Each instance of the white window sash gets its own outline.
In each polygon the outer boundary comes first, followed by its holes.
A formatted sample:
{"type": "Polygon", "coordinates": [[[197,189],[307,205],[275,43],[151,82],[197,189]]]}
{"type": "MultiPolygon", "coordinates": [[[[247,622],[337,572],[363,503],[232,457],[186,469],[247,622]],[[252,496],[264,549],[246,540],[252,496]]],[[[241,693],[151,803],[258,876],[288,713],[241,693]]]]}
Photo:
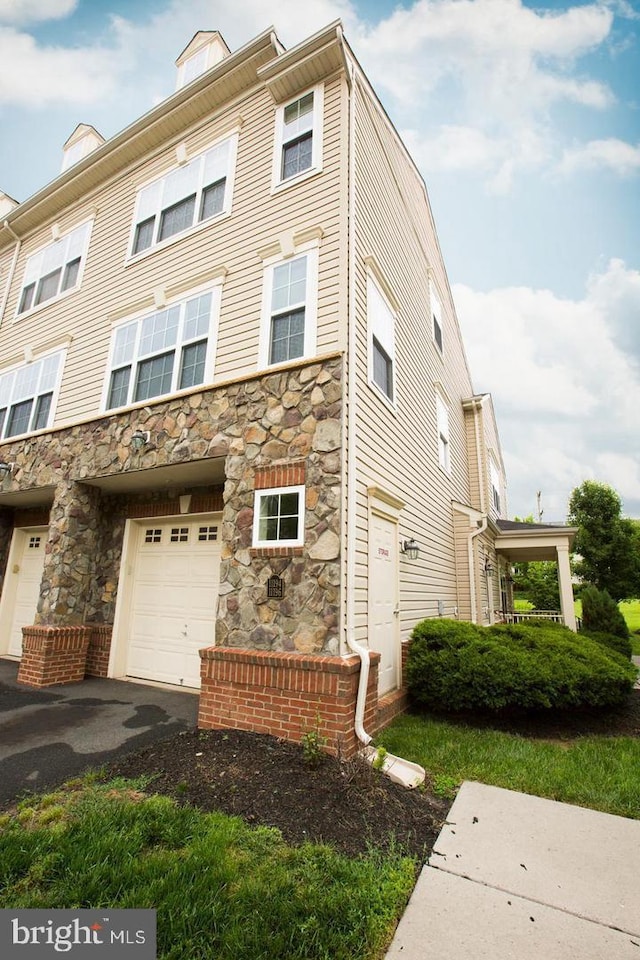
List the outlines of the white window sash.
{"type": "Polygon", "coordinates": [[[85,221],[64,236],[37,251],[27,259],[16,312],[16,317],[24,316],[51,303],[81,286],[88,250],[93,221],[85,221]],[[56,293],[37,304],[35,302],[39,286],[43,279],[56,270],[60,270],[56,293]],[[75,259],[80,259],[80,265],[75,283],[65,290],[61,290],[66,268],[75,259]],[[33,283],[35,287],[31,304],[27,309],[19,311],[25,289],[33,283]]]}
{"type": "Polygon", "coordinates": [[[305,178],[321,171],[323,158],[324,85],[320,84],[303,91],[285,103],[278,106],[276,110],[273,165],[272,174],[272,190],[276,190],[301,181],[305,178]],[[282,173],[283,148],[302,133],[312,131],[312,158],[310,167],[293,176],[283,179],[282,173]],[[286,108],[302,99],[309,93],[313,93],[313,109],[310,113],[308,123],[305,116],[294,124],[285,124],[284,117],[286,108]]]}
{"type": "MultiPolygon", "coordinates": [[[[30,422],[35,418],[38,399],[51,393],[51,401],[46,426],[37,429],[48,429],[53,422],[57,405],[66,350],[58,350],[53,353],[35,359],[28,364],[23,364],[0,374],[0,410],[6,411],[3,418],[0,439],[8,439],[6,433],[8,426],[12,407],[33,399],[30,415],[30,422]]],[[[21,434],[12,434],[11,439],[34,431],[35,427],[30,427],[21,434]]]]}
{"type": "Polygon", "coordinates": [[[304,485],[293,485],[291,486],[256,490],[254,496],[254,515],[252,544],[253,548],[286,547],[295,547],[304,545],[306,498],[306,489],[304,485]],[[297,537],[288,539],[260,539],[260,515],[261,501],[268,496],[278,496],[298,493],[298,514],[297,537]]]}
{"type": "Polygon", "coordinates": [[[369,382],[386,403],[396,406],[396,372],[395,349],[395,314],[383,292],[372,273],[368,271],[367,278],[367,300],[368,350],[369,356],[368,360],[369,382]],[[391,395],[389,396],[375,379],[374,364],[375,351],[374,340],[376,340],[388,358],[391,364],[391,395]]]}
{"type": "Polygon", "coordinates": [[[264,271],[261,328],[258,357],[259,369],[279,367],[280,363],[270,363],[271,330],[273,319],[285,313],[304,308],[305,315],[304,324],[304,340],[303,355],[285,362],[292,362],[314,356],[317,351],[317,314],[318,292],[318,248],[316,246],[298,254],[291,260],[306,259],[306,292],[304,301],[273,309],[274,275],[277,268],[288,262],[281,257],[267,264],[264,271]]]}

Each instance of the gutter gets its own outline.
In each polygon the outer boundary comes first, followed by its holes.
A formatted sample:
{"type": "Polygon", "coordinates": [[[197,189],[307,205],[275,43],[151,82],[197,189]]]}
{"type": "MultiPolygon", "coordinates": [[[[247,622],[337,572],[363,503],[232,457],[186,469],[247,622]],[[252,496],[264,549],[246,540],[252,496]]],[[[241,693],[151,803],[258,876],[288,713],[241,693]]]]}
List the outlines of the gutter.
{"type": "MultiPolygon", "coordinates": [[[[377,749],[371,746],[372,738],[364,728],[364,722],[370,667],[370,651],[355,639],[355,579],[356,557],[355,524],[349,529],[349,520],[356,517],[356,486],[355,482],[357,461],[356,411],[357,407],[356,374],[357,367],[356,346],[357,323],[356,310],[355,184],[355,103],[356,66],[347,56],[345,50],[345,63],[350,92],[348,104],[349,108],[348,163],[349,178],[348,191],[348,338],[347,485],[347,560],[346,583],[346,639],[349,649],[359,656],[361,665],[356,704],[354,728],[356,735],[362,746],[360,754],[369,764],[377,766],[394,781],[410,788],[415,787],[424,781],[426,774],[424,769],[416,764],[390,754],[378,753],[377,749]]],[[[340,25],[337,30],[343,51],[345,43],[340,25]]]]}

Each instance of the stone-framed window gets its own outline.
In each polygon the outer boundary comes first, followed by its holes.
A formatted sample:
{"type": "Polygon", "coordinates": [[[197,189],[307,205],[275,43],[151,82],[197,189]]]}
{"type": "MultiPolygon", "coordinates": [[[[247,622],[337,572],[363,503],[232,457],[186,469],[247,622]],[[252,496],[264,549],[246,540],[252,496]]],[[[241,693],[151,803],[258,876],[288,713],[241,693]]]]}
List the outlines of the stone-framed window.
{"type": "Polygon", "coordinates": [[[294,183],[322,170],[323,113],[324,107],[324,85],[320,84],[302,93],[292,100],[278,106],[276,112],[275,147],[274,155],[273,186],[277,188],[294,183]]]}
{"type": "Polygon", "coordinates": [[[263,300],[259,358],[260,369],[311,356],[316,354],[318,262],[318,250],[316,246],[291,257],[285,258],[281,256],[271,260],[265,267],[263,290],[263,300]]]}
{"type": "Polygon", "coordinates": [[[255,491],[253,541],[253,548],[270,547],[298,547],[304,544],[305,485],[296,485],[276,488],[259,489],[255,491]]]}
{"type": "Polygon", "coordinates": [[[220,302],[220,284],[162,308],[121,323],[114,329],[102,409],[109,410],[173,393],[212,381],[213,377],[215,342],[220,302]]]}
{"type": "Polygon", "coordinates": [[[49,427],[53,421],[64,361],[65,351],[58,351],[44,357],[13,368],[0,374],[0,439],[6,439],[49,427]]]}
{"type": "Polygon", "coordinates": [[[167,243],[177,236],[207,224],[229,213],[231,208],[238,135],[234,133],[187,161],[185,148],[180,154],[182,162],[163,176],[143,186],[137,193],[129,256],[134,257],[148,250],[167,243]]]}
{"type": "Polygon", "coordinates": [[[395,313],[380,279],[369,269],[367,273],[367,303],[369,370],[369,382],[374,389],[385,401],[394,407],[396,398],[395,377],[395,313]]]}
{"type": "Polygon", "coordinates": [[[74,291],[80,287],[88,250],[92,221],[86,221],[69,232],[33,253],[27,260],[17,310],[17,316],[28,313],[38,308],[74,291]]]}

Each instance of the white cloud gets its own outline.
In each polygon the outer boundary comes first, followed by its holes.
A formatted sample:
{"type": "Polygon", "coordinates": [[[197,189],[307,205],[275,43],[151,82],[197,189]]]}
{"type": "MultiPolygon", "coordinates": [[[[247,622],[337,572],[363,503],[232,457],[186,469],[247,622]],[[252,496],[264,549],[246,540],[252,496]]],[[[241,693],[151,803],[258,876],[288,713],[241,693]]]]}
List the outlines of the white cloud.
{"type": "Polygon", "coordinates": [[[634,145],[616,138],[601,139],[592,141],[564,150],[559,166],[559,171],[564,174],[571,174],[580,169],[588,169],[605,168],[621,176],[630,176],[640,171],[640,144],[634,145]]]}
{"type": "Polygon", "coordinates": [[[628,509],[640,515],[640,497],[637,429],[640,400],[640,273],[613,259],[604,271],[590,278],[583,300],[561,299],[550,291],[519,287],[498,289],[483,294],[459,284],[453,290],[476,389],[491,391],[495,402],[510,485],[510,510],[519,514],[532,512],[532,491],[543,488],[549,501],[548,519],[562,519],[571,489],[587,477],[610,483],[626,498],[628,509]]]}
{"type": "Polygon", "coordinates": [[[64,18],[73,12],[77,6],[79,0],[0,0],[0,23],[23,24],[64,18]]]}

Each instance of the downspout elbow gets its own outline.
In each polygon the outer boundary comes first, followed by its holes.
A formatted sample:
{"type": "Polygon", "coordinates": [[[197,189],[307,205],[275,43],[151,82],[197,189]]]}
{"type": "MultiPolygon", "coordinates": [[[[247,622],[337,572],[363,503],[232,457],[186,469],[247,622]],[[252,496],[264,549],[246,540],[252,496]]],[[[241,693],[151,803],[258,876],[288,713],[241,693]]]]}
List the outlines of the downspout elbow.
{"type": "Polygon", "coordinates": [[[357,697],[354,729],[359,741],[366,747],[371,743],[372,737],[364,730],[364,715],[366,704],[370,666],[370,657],[369,650],[361,644],[356,641],[351,635],[347,635],[347,642],[350,649],[360,657],[361,665],[357,697]]]}

